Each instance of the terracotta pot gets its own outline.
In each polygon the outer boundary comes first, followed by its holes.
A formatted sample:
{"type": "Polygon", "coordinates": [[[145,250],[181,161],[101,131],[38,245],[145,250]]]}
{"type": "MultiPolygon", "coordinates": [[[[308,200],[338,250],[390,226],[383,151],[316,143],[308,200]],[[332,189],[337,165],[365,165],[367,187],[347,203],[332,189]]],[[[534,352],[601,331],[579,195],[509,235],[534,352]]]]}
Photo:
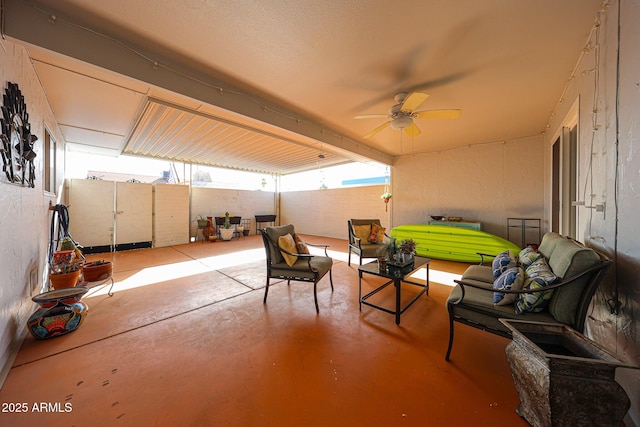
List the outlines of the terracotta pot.
{"type": "Polygon", "coordinates": [[[84,287],[75,287],[66,289],[60,289],[40,294],[33,297],[32,300],[41,306],[28,318],[27,325],[30,333],[37,339],[44,339],[66,334],[75,330],[81,325],[88,311],[88,306],[80,300],[84,294],[89,290],[84,287]]]}
{"type": "Polygon", "coordinates": [[[55,289],[60,289],[73,287],[77,284],[80,274],[80,270],[77,270],[69,273],[55,274],[50,274],[49,279],[54,290],[55,289]]]}
{"type": "Polygon", "coordinates": [[[95,261],[84,264],[82,271],[83,273],[83,280],[86,282],[95,282],[105,280],[112,276],[113,266],[110,261],[95,261]]]}

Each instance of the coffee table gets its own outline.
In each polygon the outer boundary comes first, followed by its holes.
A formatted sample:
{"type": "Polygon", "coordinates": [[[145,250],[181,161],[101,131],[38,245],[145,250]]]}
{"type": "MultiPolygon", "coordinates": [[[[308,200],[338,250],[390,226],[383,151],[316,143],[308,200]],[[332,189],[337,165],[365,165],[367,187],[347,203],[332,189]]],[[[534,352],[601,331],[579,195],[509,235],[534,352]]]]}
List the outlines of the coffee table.
{"type": "Polygon", "coordinates": [[[428,295],[429,283],[429,267],[430,259],[421,259],[419,265],[410,272],[405,274],[394,274],[390,273],[386,270],[380,270],[377,261],[369,262],[358,267],[359,279],[359,308],[362,312],[362,305],[364,304],[385,312],[395,315],[395,323],[399,326],[401,314],[419,298],[423,294],[428,295]],[[369,298],[391,285],[392,283],[395,288],[395,310],[390,309],[373,303],[368,301],[369,298]],[[377,288],[363,296],[362,295],[362,280],[363,274],[369,274],[385,278],[389,280],[377,288]],[[403,283],[421,287],[420,292],[416,295],[405,305],[401,307],[401,292],[403,283]],[[426,279],[424,284],[419,283],[406,279],[423,267],[426,269],[426,279]]]}

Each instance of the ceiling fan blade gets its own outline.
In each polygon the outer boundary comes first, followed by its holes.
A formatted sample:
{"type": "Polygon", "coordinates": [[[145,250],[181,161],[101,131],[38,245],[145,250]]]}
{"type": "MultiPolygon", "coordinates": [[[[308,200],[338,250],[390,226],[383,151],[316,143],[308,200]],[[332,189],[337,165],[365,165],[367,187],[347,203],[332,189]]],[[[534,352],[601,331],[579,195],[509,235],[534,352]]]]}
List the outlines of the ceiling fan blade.
{"type": "Polygon", "coordinates": [[[416,127],[415,123],[412,123],[411,126],[404,128],[404,130],[409,137],[413,137],[417,136],[421,134],[421,132],[417,126],[416,127]]]}
{"type": "Polygon", "coordinates": [[[413,113],[415,117],[423,119],[452,119],[459,118],[461,114],[461,109],[444,109],[442,110],[429,110],[417,112],[413,113]]]}
{"type": "Polygon", "coordinates": [[[418,92],[412,92],[404,101],[401,110],[407,110],[411,112],[421,105],[430,95],[424,93],[418,92]]]}
{"type": "Polygon", "coordinates": [[[381,125],[377,127],[368,133],[362,138],[367,139],[373,136],[384,129],[389,126],[390,122],[386,122],[381,125]]]}
{"type": "Polygon", "coordinates": [[[390,116],[387,114],[367,114],[365,115],[359,115],[354,117],[354,119],[360,119],[379,118],[387,118],[390,116]]]}

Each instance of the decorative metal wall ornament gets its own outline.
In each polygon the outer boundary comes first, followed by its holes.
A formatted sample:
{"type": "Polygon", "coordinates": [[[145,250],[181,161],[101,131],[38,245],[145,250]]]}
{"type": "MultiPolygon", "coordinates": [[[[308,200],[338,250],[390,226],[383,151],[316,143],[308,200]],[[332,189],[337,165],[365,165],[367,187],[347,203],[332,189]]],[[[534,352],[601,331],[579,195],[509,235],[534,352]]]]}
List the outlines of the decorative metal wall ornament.
{"type": "Polygon", "coordinates": [[[9,182],[33,188],[35,184],[35,169],[34,160],[36,156],[33,145],[39,138],[31,133],[31,127],[24,97],[16,83],[8,82],[3,97],[2,115],[0,119],[1,135],[0,152],[3,164],[3,170],[9,182]]]}

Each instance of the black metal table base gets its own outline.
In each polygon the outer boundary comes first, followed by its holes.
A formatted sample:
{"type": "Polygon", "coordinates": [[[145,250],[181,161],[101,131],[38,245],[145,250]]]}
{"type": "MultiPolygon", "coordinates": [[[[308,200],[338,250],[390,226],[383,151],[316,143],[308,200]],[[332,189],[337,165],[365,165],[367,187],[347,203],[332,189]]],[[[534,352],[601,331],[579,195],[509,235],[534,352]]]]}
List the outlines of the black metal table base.
{"type": "Polygon", "coordinates": [[[395,323],[399,326],[401,314],[407,309],[424,294],[428,296],[429,280],[429,259],[426,263],[422,265],[405,275],[396,276],[392,276],[387,273],[373,270],[372,266],[377,265],[377,261],[366,264],[359,267],[359,308],[361,312],[363,304],[391,314],[395,314],[395,323]],[[390,309],[368,301],[369,298],[391,285],[392,283],[395,288],[395,310],[390,309]],[[363,273],[371,274],[377,276],[391,279],[362,297],[362,279],[363,273]],[[401,302],[401,292],[403,283],[424,288],[402,307],[401,302]],[[426,277],[424,285],[404,279],[423,267],[426,268],[426,277]]]}

